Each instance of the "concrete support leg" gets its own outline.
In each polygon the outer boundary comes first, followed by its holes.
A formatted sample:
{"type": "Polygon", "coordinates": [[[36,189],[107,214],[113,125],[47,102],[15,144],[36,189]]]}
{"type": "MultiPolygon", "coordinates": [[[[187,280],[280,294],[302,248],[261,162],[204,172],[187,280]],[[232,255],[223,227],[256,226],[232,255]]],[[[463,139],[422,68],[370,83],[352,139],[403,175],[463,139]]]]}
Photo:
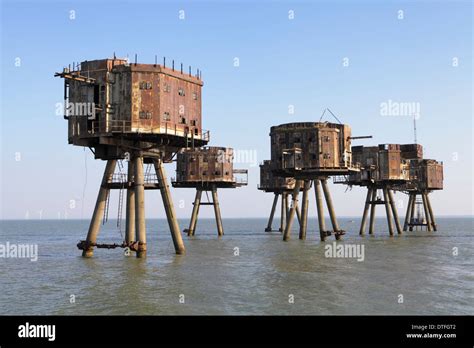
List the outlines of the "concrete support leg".
{"type": "Polygon", "coordinates": [[[388,197],[389,197],[389,201],[391,208],[394,220],[397,231],[398,234],[402,234],[402,229],[400,223],[396,206],[394,199],[392,190],[391,189],[387,189],[388,197]]]}
{"type": "Polygon", "coordinates": [[[301,180],[296,180],[295,187],[293,191],[292,198],[292,203],[291,207],[284,232],[283,239],[285,241],[289,240],[291,231],[292,224],[298,205],[298,196],[301,183],[301,180]]]}
{"type": "Polygon", "coordinates": [[[384,188],[382,191],[383,191],[384,198],[384,202],[386,213],[387,220],[389,231],[390,236],[393,236],[394,233],[393,228],[392,216],[390,208],[388,192],[387,193],[388,190],[384,188]]]}
{"type": "MultiPolygon", "coordinates": [[[[417,194],[415,193],[414,193],[410,195],[412,195],[412,202],[410,214],[410,223],[412,223],[415,217],[416,201],[417,194]]],[[[409,231],[413,231],[413,226],[410,226],[409,229],[409,231]]]]}
{"type": "Polygon", "coordinates": [[[280,226],[279,231],[282,232],[284,231],[286,223],[286,210],[285,205],[286,197],[285,199],[286,193],[283,192],[281,195],[281,211],[280,226]]]}
{"type": "Polygon", "coordinates": [[[429,212],[428,205],[426,199],[426,193],[422,193],[421,195],[422,197],[424,210],[427,223],[427,230],[431,232],[432,230],[432,226],[431,217],[429,212]]]}
{"type": "Polygon", "coordinates": [[[214,208],[216,221],[217,226],[218,236],[220,237],[224,235],[220,210],[217,192],[217,188],[213,186],[212,191],[213,204],[214,208]]]}
{"type": "Polygon", "coordinates": [[[377,189],[375,188],[372,189],[372,194],[370,214],[369,234],[372,235],[374,234],[375,217],[376,205],[374,202],[376,201],[377,197],[377,189]]]}
{"type": "Polygon", "coordinates": [[[324,215],[323,198],[321,190],[321,183],[319,179],[315,179],[314,182],[314,187],[316,199],[317,211],[320,236],[321,241],[325,241],[327,235],[326,234],[325,222],[324,215]]]}
{"type": "Polygon", "coordinates": [[[146,233],[145,210],[145,198],[144,183],[144,179],[143,156],[137,156],[134,158],[135,180],[135,200],[136,218],[137,240],[138,241],[137,252],[136,254],[138,258],[146,257],[146,233]]]}
{"type": "Polygon", "coordinates": [[[308,208],[309,203],[308,194],[310,188],[311,182],[310,180],[305,180],[304,183],[303,197],[302,198],[301,213],[300,224],[299,239],[303,240],[306,239],[307,228],[308,208]]]}
{"type": "Polygon", "coordinates": [[[202,190],[198,189],[197,188],[195,199],[193,204],[193,208],[191,218],[189,228],[187,232],[188,236],[194,236],[197,222],[200,205],[202,194],[202,190]]]}
{"type": "Polygon", "coordinates": [[[369,211],[370,203],[372,192],[372,188],[368,187],[367,190],[367,194],[366,198],[365,205],[361,222],[360,230],[359,235],[362,236],[365,234],[365,230],[367,217],[369,211]]]}
{"type": "Polygon", "coordinates": [[[126,214],[126,222],[125,241],[128,245],[136,240],[135,221],[135,203],[134,180],[134,162],[130,159],[128,163],[128,169],[127,180],[128,184],[127,189],[126,214]]]}
{"type": "Polygon", "coordinates": [[[426,193],[426,200],[427,204],[431,219],[432,226],[434,231],[437,231],[437,225],[435,221],[435,219],[432,208],[430,200],[429,195],[430,194],[426,193]]]}
{"type": "Polygon", "coordinates": [[[89,245],[96,243],[96,242],[103,216],[107,197],[109,190],[107,187],[107,184],[111,179],[115,169],[116,164],[116,160],[108,160],[106,166],[97,199],[92,219],[89,228],[86,240],[86,245],[82,253],[83,257],[93,257],[93,247],[89,245]]]}
{"type": "Polygon", "coordinates": [[[342,234],[338,224],[335,212],[327,182],[327,179],[321,179],[321,182],[326,202],[327,207],[330,217],[336,239],[338,240],[341,238],[342,234]]]}
{"type": "Polygon", "coordinates": [[[410,221],[411,217],[410,218],[411,212],[411,204],[413,203],[412,196],[413,195],[409,194],[409,198],[408,200],[406,212],[404,224],[403,231],[407,231],[408,229],[408,225],[410,221]]]}
{"type": "Polygon", "coordinates": [[[173,203],[163,164],[161,160],[154,160],[154,165],[156,173],[165,210],[169,227],[171,234],[176,254],[185,254],[185,248],[180,230],[173,203]]]}
{"type": "Polygon", "coordinates": [[[272,230],[272,225],[275,212],[278,201],[278,198],[279,194],[277,193],[275,193],[271,211],[267,226],[265,229],[265,232],[271,232],[272,230]]]}

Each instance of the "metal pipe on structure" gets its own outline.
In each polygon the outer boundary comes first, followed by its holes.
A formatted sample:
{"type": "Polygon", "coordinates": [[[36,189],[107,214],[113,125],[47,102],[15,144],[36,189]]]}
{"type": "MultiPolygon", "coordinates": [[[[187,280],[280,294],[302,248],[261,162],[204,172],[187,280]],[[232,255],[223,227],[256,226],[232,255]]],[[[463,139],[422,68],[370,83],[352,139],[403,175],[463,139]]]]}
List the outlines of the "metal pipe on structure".
{"type": "Polygon", "coordinates": [[[188,232],[188,236],[194,236],[195,234],[195,230],[197,222],[200,205],[202,194],[202,190],[198,189],[197,188],[196,193],[195,200],[194,200],[192,213],[189,228],[187,232],[188,232]]]}
{"type": "Polygon", "coordinates": [[[278,201],[278,198],[279,194],[277,193],[275,193],[271,211],[269,219],[265,232],[271,232],[272,230],[272,225],[275,212],[278,201]]]}
{"type": "Polygon", "coordinates": [[[359,235],[363,236],[365,233],[366,221],[369,210],[371,197],[372,192],[372,188],[368,187],[367,190],[367,194],[361,223],[359,235]]]}
{"type": "Polygon", "coordinates": [[[89,228],[86,240],[86,245],[82,253],[83,257],[93,257],[93,246],[90,244],[95,244],[96,242],[103,216],[106,202],[109,191],[107,187],[108,182],[110,181],[115,169],[116,164],[116,160],[108,160],[105,168],[103,177],[100,189],[98,195],[92,219],[89,228]]]}
{"type": "Polygon", "coordinates": [[[173,242],[176,254],[185,254],[185,249],[181,234],[176,216],[175,210],[166,176],[162,161],[156,159],[153,161],[158,181],[163,202],[173,242]]]}
{"type": "Polygon", "coordinates": [[[377,198],[377,189],[373,187],[372,192],[371,206],[370,213],[370,217],[369,234],[372,235],[373,235],[374,231],[375,217],[375,210],[376,206],[375,202],[377,198]]]}
{"type": "Polygon", "coordinates": [[[320,237],[321,241],[325,241],[326,237],[324,214],[323,201],[321,189],[321,184],[319,179],[315,179],[314,182],[314,187],[316,199],[317,211],[318,217],[318,221],[320,233],[320,237]]]}
{"type": "Polygon", "coordinates": [[[393,194],[391,189],[387,189],[389,200],[390,205],[392,210],[394,220],[397,231],[398,234],[402,234],[402,230],[399,219],[398,214],[393,196],[393,194]]]}
{"type": "Polygon", "coordinates": [[[310,188],[311,181],[309,180],[305,180],[304,183],[303,195],[302,199],[301,214],[300,224],[299,239],[305,240],[306,238],[307,229],[308,207],[308,192],[310,188]]]}
{"type": "Polygon", "coordinates": [[[326,202],[334,232],[335,232],[336,238],[336,239],[340,239],[339,238],[338,232],[340,232],[339,226],[336,217],[330,193],[327,183],[327,179],[325,178],[320,180],[322,181],[321,182],[326,202]]]}
{"type": "Polygon", "coordinates": [[[284,232],[283,239],[285,241],[289,240],[291,231],[292,224],[295,214],[295,210],[297,209],[298,201],[298,195],[301,184],[301,180],[296,180],[292,195],[292,203],[291,207],[284,232]]]}
{"type": "Polygon", "coordinates": [[[422,197],[424,210],[427,222],[427,230],[431,232],[432,230],[432,224],[430,215],[427,202],[426,201],[426,193],[422,193],[421,195],[422,197]]]}
{"type": "Polygon", "coordinates": [[[212,188],[212,195],[214,208],[216,221],[218,233],[219,237],[224,235],[221,217],[219,204],[217,192],[217,189],[214,185],[212,188]]]}
{"type": "Polygon", "coordinates": [[[386,213],[387,220],[389,231],[390,236],[393,236],[394,232],[393,229],[393,225],[391,212],[390,207],[388,193],[386,188],[382,189],[384,197],[384,202],[386,213]]]}
{"type": "Polygon", "coordinates": [[[126,222],[125,241],[127,245],[135,241],[136,237],[135,224],[135,195],[133,183],[134,171],[134,164],[132,160],[128,160],[128,167],[127,180],[128,184],[127,188],[126,217],[126,222]]]}
{"type": "Polygon", "coordinates": [[[431,219],[432,226],[434,231],[437,231],[437,224],[436,224],[432,208],[431,203],[429,198],[429,194],[427,192],[426,196],[426,200],[429,212],[431,219]]]}
{"type": "Polygon", "coordinates": [[[145,210],[145,202],[144,181],[143,158],[141,155],[137,155],[134,159],[135,179],[135,208],[136,210],[135,215],[136,219],[137,239],[138,243],[136,257],[141,258],[146,257],[146,233],[145,210]]]}
{"type": "Polygon", "coordinates": [[[408,230],[408,226],[411,219],[411,206],[413,203],[412,195],[410,192],[409,197],[409,201],[408,199],[406,214],[404,224],[403,231],[407,231],[408,230]]]}

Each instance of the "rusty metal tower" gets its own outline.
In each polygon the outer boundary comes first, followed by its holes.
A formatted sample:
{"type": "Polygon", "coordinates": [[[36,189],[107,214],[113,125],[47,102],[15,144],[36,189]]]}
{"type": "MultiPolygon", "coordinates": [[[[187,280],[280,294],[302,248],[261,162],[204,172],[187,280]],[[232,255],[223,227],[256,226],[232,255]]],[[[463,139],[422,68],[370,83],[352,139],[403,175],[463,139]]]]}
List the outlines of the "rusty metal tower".
{"type": "MultiPolygon", "coordinates": [[[[272,226],[275,213],[279,198],[281,195],[281,202],[280,225],[278,232],[283,232],[285,227],[285,222],[289,215],[289,211],[288,198],[291,194],[293,192],[296,180],[294,178],[286,177],[280,177],[273,174],[273,166],[271,160],[265,160],[260,166],[260,184],[258,185],[258,189],[268,193],[274,193],[274,198],[268,222],[264,232],[273,232],[272,226]]],[[[300,208],[296,208],[296,213],[299,223],[301,224],[300,208]]],[[[304,186],[300,184],[300,191],[303,190],[304,186]]]]}
{"type": "Polygon", "coordinates": [[[144,64],[130,63],[126,60],[113,58],[87,61],[67,67],[54,75],[64,79],[65,118],[68,122],[68,139],[70,144],[90,148],[96,158],[107,161],[96,204],[86,239],[78,244],[84,257],[92,257],[94,247],[127,247],[136,252],[137,257],[146,257],[145,189],[160,189],[170,230],[176,253],[183,254],[185,250],[178,224],[163,164],[171,162],[174,155],[179,149],[190,146],[204,146],[209,140],[209,133],[201,129],[201,89],[203,84],[199,71],[194,76],[189,67],[189,72],[183,72],[182,65],[180,71],[174,69],[174,61],[171,68],[156,64],[144,64]],[[122,244],[97,244],[97,238],[111,189],[126,189],[126,235],[122,244]],[[117,160],[128,159],[128,174],[114,174],[117,160]],[[156,174],[144,173],[144,164],[153,165],[156,174]]]}
{"type": "Polygon", "coordinates": [[[369,234],[374,235],[376,205],[385,205],[385,210],[390,237],[394,235],[394,223],[398,234],[402,234],[402,229],[400,224],[397,210],[393,195],[393,190],[401,185],[405,184],[409,178],[409,164],[406,157],[410,155],[413,150],[410,145],[388,144],[381,144],[377,146],[356,146],[352,147],[352,156],[354,164],[360,168],[360,171],[348,175],[348,176],[336,178],[335,183],[340,183],[352,186],[358,186],[367,187],[367,194],[359,233],[361,236],[365,234],[366,222],[370,211],[369,234]],[[381,196],[376,195],[378,191],[381,191],[381,196]]]}
{"type": "Polygon", "coordinates": [[[196,192],[190,224],[188,229],[184,230],[190,236],[194,236],[195,234],[200,206],[205,205],[212,205],[214,208],[218,236],[223,236],[224,233],[217,191],[218,188],[236,188],[248,184],[248,171],[244,169],[233,169],[233,160],[234,157],[232,148],[218,147],[207,147],[199,148],[186,148],[178,152],[177,156],[176,179],[171,180],[173,187],[180,188],[196,188],[196,192]],[[202,192],[212,192],[212,202],[208,198],[208,202],[202,202],[202,192]]]}
{"type": "Polygon", "coordinates": [[[301,206],[301,220],[299,238],[304,240],[306,236],[308,209],[308,192],[313,181],[315,190],[320,234],[322,242],[333,233],[338,240],[346,232],[340,228],[337,220],[327,181],[330,176],[348,174],[359,169],[352,165],[351,142],[351,130],[348,125],[325,122],[299,122],[279,125],[271,127],[270,133],[271,141],[271,160],[276,169],[272,172],[277,176],[295,178],[295,184],[292,194],[292,202],[282,240],[289,240],[293,220],[298,206],[298,195],[302,184],[303,186],[303,200],[301,206]],[[333,230],[327,232],[325,225],[323,207],[323,195],[321,191],[322,187],[333,230]]]}
{"type": "Polygon", "coordinates": [[[410,159],[409,181],[403,186],[398,189],[408,194],[409,198],[403,230],[406,231],[425,227],[429,231],[437,231],[437,226],[429,196],[432,191],[443,189],[443,163],[430,159],[410,159]],[[417,214],[416,207],[423,207],[424,213],[419,209],[417,214]],[[421,199],[416,198],[421,195],[421,199]]]}

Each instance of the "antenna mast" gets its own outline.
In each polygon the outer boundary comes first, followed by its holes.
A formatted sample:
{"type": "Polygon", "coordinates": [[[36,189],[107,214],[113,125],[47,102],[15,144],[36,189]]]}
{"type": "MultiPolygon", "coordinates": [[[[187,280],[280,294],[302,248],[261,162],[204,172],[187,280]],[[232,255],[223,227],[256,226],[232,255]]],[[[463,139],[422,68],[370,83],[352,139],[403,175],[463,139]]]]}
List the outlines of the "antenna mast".
{"type": "Polygon", "coordinates": [[[417,144],[417,136],[416,121],[416,115],[414,115],[413,123],[414,129],[414,143],[417,144]]]}

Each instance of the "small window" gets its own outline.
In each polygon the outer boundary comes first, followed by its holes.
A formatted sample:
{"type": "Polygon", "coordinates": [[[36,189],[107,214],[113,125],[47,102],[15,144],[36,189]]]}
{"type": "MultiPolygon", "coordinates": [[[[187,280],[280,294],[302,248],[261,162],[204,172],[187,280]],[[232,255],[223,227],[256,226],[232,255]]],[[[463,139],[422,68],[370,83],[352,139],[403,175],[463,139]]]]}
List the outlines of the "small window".
{"type": "Polygon", "coordinates": [[[169,92],[171,91],[171,87],[170,85],[165,83],[163,87],[163,91],[165,92],[169,92]]]}
{"type": "Polygon", "coordinates": [[[140,111],[139,114],[139,118],[142,119],[151,119],[152,115],[152,113],[148,111],[140,111]]]}
{"type": "Polygon", "coordinates": [[[185,96],[185,92],[183,88],[179,88],[178,90],[178,94],[181,96],[185,96]]]}
{"type": "Polygon", "coordinates": [[[171,120],[170,115],[170,113],[168,112],[164,112],[163,116],[163,120],[165,121],[169,121],[171,120]]]}
{"type": "Polygon", "coordinates": [[[197,121],[193,119],[193,120],[190,121],[191,125],[192,126],[196,126],[197,125],[197,121]]]}
{"type": "Polygon", "coordinates": [[[219,171],[215,171],[215,175],[221,175],[221,172],[219,171]]]}
{"type": "Polygon", "coordinates": [[[193,92],[192,96],[193,100],[197,100],[198,98],[198,96],[196,92],[193,92]]]}
{"type": "Polygon", "coordinates": [[[207,176],[207,171],[203,171],[202,175],[205,176],[207,176]]]}
{"type": "Polygon", "coordinates": [[[151,82],[143,81],[139,83],[139,89],[143,90],[147,90],[152,89],[152,86],[151,82]]]}
{"type": "Polygon", "coordinates": [[[186,124],[186,118],[185,117],[181,117],[180,119],[180,123],[182,124],[186,124]]]}

